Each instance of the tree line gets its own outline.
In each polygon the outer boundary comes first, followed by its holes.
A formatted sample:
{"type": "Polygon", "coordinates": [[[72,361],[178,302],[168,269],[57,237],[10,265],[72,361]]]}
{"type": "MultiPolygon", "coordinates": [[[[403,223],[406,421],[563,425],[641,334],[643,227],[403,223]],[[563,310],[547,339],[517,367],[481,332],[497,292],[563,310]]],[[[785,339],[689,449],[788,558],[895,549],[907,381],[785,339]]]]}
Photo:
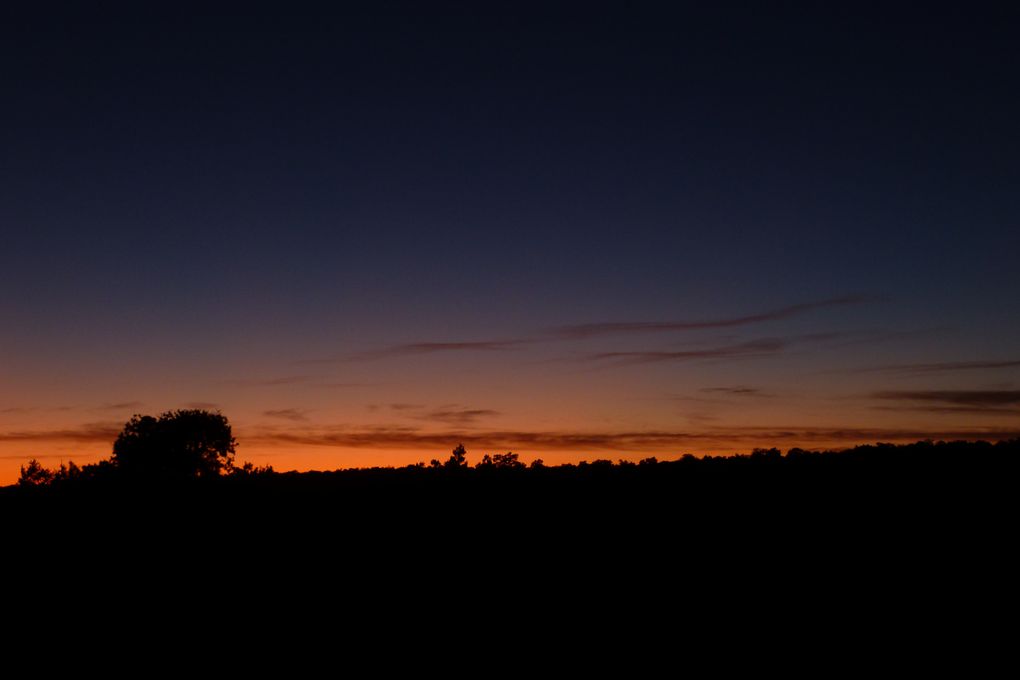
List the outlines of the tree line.
{"type": "Polygon", "coordinates": [[[276,473],[271,466],[256,467],[251,463],[234,464],[237,443],[228,420],[222,413],[195,409],[167,411],[159,416],[134,415],[114,440],[111,458],[79,467],[73,461],[50,470],[34,458],[21,468],[17,487],[27,488],[78,486],[92,481],[173,483],[194,480],[261,478],[301,475],[322,475],[383,478],[398,475],[457,478],[483,478],[536,475],[558,478],[567,476],[646,475],[655,470],[664,477],[674,470],[696,475],[724,469],[734,476],[765,470],[804,471],[823,468],[873,467],[914,469],[981,464],[995,466],[1014,465],[1020,455],[1020,438],[997,442],[938,442],[926,441],[898,445],[883,443],[859,446],[842,450],[812,451],[794,447],[785,453],[776,448],[755,448],[748,454],[697,457],[687,453],[669,461],[651,457],[637,461],[600,459],[548,466],[539,458],[526,465],[515,452],[485,454],[472,466],[463,444],[457,445],[446,460],[434,459],[397,468],[375,468],[340,470],[330,473],[276,473]]]}

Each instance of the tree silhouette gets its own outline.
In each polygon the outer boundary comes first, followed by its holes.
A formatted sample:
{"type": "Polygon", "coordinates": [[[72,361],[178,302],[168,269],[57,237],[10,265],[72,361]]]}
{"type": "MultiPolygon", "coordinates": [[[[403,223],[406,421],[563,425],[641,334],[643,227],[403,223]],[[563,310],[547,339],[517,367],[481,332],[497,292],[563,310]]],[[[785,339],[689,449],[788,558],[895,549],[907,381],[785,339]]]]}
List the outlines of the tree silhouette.
{"type": "Polygon", "coordinates": [[[54,477],[54,473],[41,465],[37,459],[31,459],[28,464],[20,466],[20,474],[18,482],[19,486],[44,486],[50,483],[54,477]]]}
{"type": "Polygon", "coordinates": [[[482,472],[524,469],[526,466],[520,462],[518,454],[512,452],[508,452],[504,454],[485,454],[480,462],[474,468],[482,472]]]}
{"type": "Polygon", "coordinates": [[[467,467],[466,456],[466,450],[463,444],[459,444],[452,452],[451,457],[445,462],[445,467],[451,469],[459,469],[467,467]]]}
{"type": "Polygon", "coordinates": [[[112,461],[119,470],[130,476],[162,478],[184,478],[217,476],[232,469],[236,442],[232,435],[231,428],[224,415],[201,410],[180,410],[163,413],[160,417],[134,415],[114,442],[112,461]]]}

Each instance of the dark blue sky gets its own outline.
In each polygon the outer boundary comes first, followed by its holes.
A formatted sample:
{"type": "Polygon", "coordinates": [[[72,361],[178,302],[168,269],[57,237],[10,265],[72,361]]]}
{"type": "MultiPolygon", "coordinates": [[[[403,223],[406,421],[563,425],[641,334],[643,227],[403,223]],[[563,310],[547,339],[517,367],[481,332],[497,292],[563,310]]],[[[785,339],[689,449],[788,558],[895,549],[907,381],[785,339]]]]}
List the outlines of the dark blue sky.
{"type": "MultiPolygon", "coordinates": [[[[1018,245],[1020,167],[1018,11],[991,5],[931,9],[912,3],[851,4],[839,7],[768,3],[379,3],[335,11],[244,3],[230,8],[50,6],[32,14],[0,9],[3,122],[0,132],[1,384],[10,409],[85,400],[88,389],[109,390],[94,400],[170,407],[184,398],[185,387],[161,400],[152,386],[171,374],[196,376],[187,389],[213,391],[198,375],[225,381],[303,373],[302,362],[415,343],[514,340],[575,323],[699,320],[738,317],[854,294],[870,300],[784,321],[769,334],[840,332],[913,338],[854,345],[812,360],[811,370],[909,361],[969,361],[1020,355],[1018,245]],[[128,385],[97,376],[135,375],[128,385]]],[[[526,348],[514,356],[536,362],[585,354],[584,347],[526,348]]],[[[598,347],[591,351],[660,351],[664,338],[637,347],[598,347]]],[[[749,383],[768,369],[742,364],[749,383]]],[[[453,363],[471,352],[441,351],[453,363]]],[[[698,342],[746,341],[713,335],[698,342]]]]}

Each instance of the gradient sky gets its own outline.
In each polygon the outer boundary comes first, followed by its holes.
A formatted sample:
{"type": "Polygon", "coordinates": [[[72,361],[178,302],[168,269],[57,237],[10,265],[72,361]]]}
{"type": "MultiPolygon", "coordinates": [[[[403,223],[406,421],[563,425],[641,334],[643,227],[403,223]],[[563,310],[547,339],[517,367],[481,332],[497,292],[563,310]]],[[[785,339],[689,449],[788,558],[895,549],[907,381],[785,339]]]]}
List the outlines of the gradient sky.
{"type": "Polygon", "coordinates": [[[971,3],[948,9],[896,3],[799,6],[793,3],[373,3],[332,13],[286,4],[115,6],[0,10],[0,320],[0,483],[13,482],[26,459],[88,463],[109,455],[113,437],[131,415],[189,407],[221,409],[235,427],[239,457],[280,470],[399,464],[444,457],[462,440],[471,459],[508,449],[549,462],[743,451],[759,446],[835,447],[863,442],[1013,436],[1020,432],[1020,170],[1019,10],[971,3]]]}

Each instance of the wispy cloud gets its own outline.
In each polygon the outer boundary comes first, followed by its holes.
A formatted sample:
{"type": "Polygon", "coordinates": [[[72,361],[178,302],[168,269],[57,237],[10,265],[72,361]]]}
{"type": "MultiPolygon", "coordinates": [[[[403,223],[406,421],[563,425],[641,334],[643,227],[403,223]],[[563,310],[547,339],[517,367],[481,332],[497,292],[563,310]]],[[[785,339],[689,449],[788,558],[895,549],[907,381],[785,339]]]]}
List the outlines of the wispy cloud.
{"type": "Polygon", "coordinates": [[[305,429],[274,430],[265,428],[245,433],[243,441],[255,444],[280,446],[309,445],[375,449],[422,449],[451,448],[459,442],[470,448],[494,450],[627,451],[670,451],[681,453],[684,449],[731,451],[736,449],[770,445],[793,446],[837,446],[880,441],[889,442],[915,441],[926,439],[969,439],[1002,440],[1020,436],[1020,428],[909,428],[769,427],[705,428],[686,431],[663,430],[577,431],[499,431],[453,430],[434,432],[404,427],[396,428],[380,427],[359,429],[338,427],[313,430],[305,429]]]}
{"type": "MultiPolygon", "coordinates": [[[[600,451],[627,452],[660,451],[678,454],[688,450],[725,452],[763,446],[817,446],[828,447],[880,441],[889,442],[915,441],[924,439],[967,440],[983,439],[993,441],[1020,437],[1020,428],[943,427],[923,428],[787,427],[704,427],[687,430],[612,430],[608,431],[451,429],[432,432],[416,426],[330,427],[312,427],[296,424],[282,427],[264,425],[240,429],[238,439],[245,444],[285,448],[304,445],[367,449],[447,449],[463,442],[469,449],[498,450],[600,451]]],[[[120,423],[88,423],[78,427],[47,430],[0,431],[0,442],[72,442],[81,444],[112,443],[121,429],[120,423]]],[[[20,454],[9,458],[25,459],[62,456],[20,454]]]]}
{"type": "Polygon", "coordinates": [[[270,387],[290,385],[305,383],[309,381],[311,377],[307,375],[291,375],[272,378],[250,379],[239,379],[223,381],[227,384],[240,387],[270,387]]]}
{"type": "Polygon", "coordinates": [[[906,401],[956,405],[972,407],[993,406],[1020,405],[1020,391],[1016,390],[905,390],[901,391],[881,391],[872,393],[870,397],[882,400],[906,401]]]}
{"type": "Polygon", "coordinates": [[[462,408],[454,407],[442,407],[418,415],[419,419],[457,426],[470,426],[480,419],[499,416],[500,412],[490,409],[462,408]]]}
{"type": "Polygon", "coordinates": [[[739,397],[764,397],[773,395],[765,393],[758,389],[744,386],[724,386],[720,387],[709,387],[698,390],[703,393],[716,394],[739,397]]]}
{"type": "Polygon", "coordinates": [[[483,341],[448,342],[426,342],[397,345],[374,351],[361,352],[347,357],[351,361],[370,360],[441,353],[490,352],[502,352],[516,349],[533,341],[525,339],[515,340],[483,341]]]}
{"type": "Polygon", "coordinates": [[[1020,367],[1020,359],[1009,359],[1005,360],[953,361],[942,362],[893,364],[855,369],[855,373],[878,372],[896,374],[921,374],[944,373],[967,371],[989,370],[1020,367]]]}
{"type": "Polygon", "coordinates": [[[104,404],[96,407],[94,410],[101,411],[121,411],[140,408],[144,406],[144,403],[139,401],[127,401],[129,402],[110,403],[104,404]]]}
{"type": "Polygon", "coordinates": [[[74,461],[79,462],[96,458],[103,454],[76,452],[73,454],[64,453],[54,454],[16,454],[0,455],[0,460],[16,460],[29,461],[34,459],[39,461],[46,460],[74,461]]]}
{"type": "Polygon", "coordinates": [[[550,330],[551,335],[565,339],[583,339],[614,335],[656,333],[737,327],[790,318],[820,309],[873,302],[881,299],[874,296],[858,295],[851,295],[818,301],[796,304],[749,315],[698,320],[656,321],[633,322],[627,321],[615,321],[561,326],[550,330]]]}
{"type": "Polygon", "coordinates": [[[304,422],[308,420],[307,415],[310,411],[301,409],[290,408],[284,409],[269,410],[263,411],[263,415],[270,418],[281,419],[296,422],[304,422]]]}
{"type": "Polygon", "coordinates": [[[737,344],[688,350],[668,351],[651,350],[647,351],[616,351],[590,354],[583,358],[590,361],[610,361],[616,364],[634,364],[668,362],[682,362],[704,360],[735,358],[747,358],[779,354],[787,347],[788,342],[780,339],[762,339],[737,344]]]}
{"type": "Polygon", "coordinates": [[[67,412],[75,409],[75,407],[69,406],[46,407],[28,406],[15,406],[0,409],[0,415],[23,415],[31,413],[44,412],[67,412]]]}
{"type": "Polygon", "coordinates": [[[874,406],[872,410],[899,412],[919,412],[954,415],[959,414],[965,415],[1002,416],[1015,417],[1020,416],[1020,409],[1014,408],[970,406],[948,406],[926,405],[917,405],[913,406],[874,406]]]}
{"type": "MultiPolygon", "coordinates": [[[[469,426],[479,419],[498,416],[500,412],[491,409],[487,409],[463,407],[457,404],[447,404],[432,408],[417,403],[391,403],[384,406],[402,417],[457,426],[469,426]]],[[[366,407],[371,411],[378,411],[381,405],[371,404],[366,407]]]]}
{"type": "Polygon", "coordinates": [[[392,403],[388,405],[389,409],[396,411],[404,411],[415,410],[424,408],[424,405],[419,404],[407,403],[392,403]]]}
{"type": "MultiPolygon", "coordinates": [[[[312,364],[369,361],[401,357],[445,353],[506,352],[530,345],[577,340],[616,335],[643,334],[737,327],[790,318],[816,310],[878,301],[883,298],[870,295],[848,295],[823,300],[795,304],[749,315],[685,321],[610,321],[554,327],[535,334],[514,338],[474,341],[426,341],[393,345],[374,350],[339,354],[331,357],[299,360],[297,364],[312,364]]],[[[822,334],[814,338],[817,342],[834,339],[841,333],[822,334]]],[[[802,340],[808,341],[810,336],[803,336],[802,340]]]]}
{"type": "Polygon", "coordinates": [[[375,350],[350,353],[327,358],[302,360],[296,363],[309,364],[370,361],[392,358],[444,353],[499,352],[513,350],[536,340],[528,338],[515,339],[475,341],[422,342],[393,345],[375,350]]]}
{"type": "Polygon", "coordinates": [[[0,432],[0,442],[69,441],[80,443],[89,443],[106,442],[112,444],[122,429],[123,425],[106,422],[87,423],[77,427],[52,429],[48,430],[15,430],[0,432]]]}
{"type": "Polygon", "coordinates": [[[236,379],[223,381],[222,383],[233,387],[262,388],[283,387],[297,385],[301,385],[308,388],[323,389],[342,389],[364,387],[373,387],[382,384],[373,382],[353,382],[324,380],[319,376],[301,374],[303,375],[290,375],[275,377],[252,379],[236,379]]]}

